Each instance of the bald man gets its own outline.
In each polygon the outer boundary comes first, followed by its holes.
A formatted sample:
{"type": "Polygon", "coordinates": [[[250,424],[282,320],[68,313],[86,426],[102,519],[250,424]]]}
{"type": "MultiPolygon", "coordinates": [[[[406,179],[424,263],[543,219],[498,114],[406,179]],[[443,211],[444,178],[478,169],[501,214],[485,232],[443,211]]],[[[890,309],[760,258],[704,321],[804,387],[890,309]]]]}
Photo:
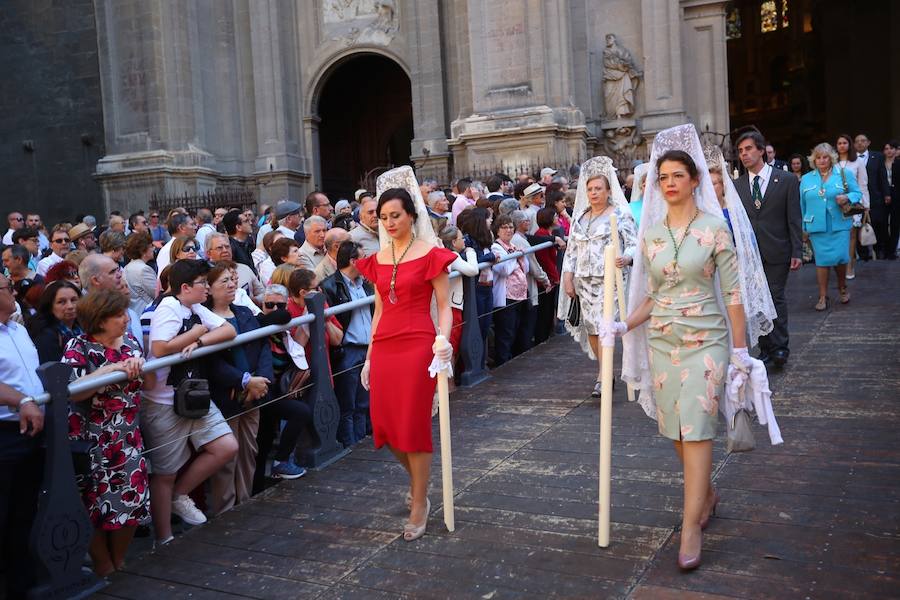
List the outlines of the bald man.
{"type": "Polygon", "coordinates": [[[337,271],[336,260],[338,250],[342,242],[350,239],[350,233],[342,228],[337,227],[331,229],[326,232],[325,237],[324,247],[326,254],[322,261],[316,266],[315,271],[319,282],[337,271]]]}

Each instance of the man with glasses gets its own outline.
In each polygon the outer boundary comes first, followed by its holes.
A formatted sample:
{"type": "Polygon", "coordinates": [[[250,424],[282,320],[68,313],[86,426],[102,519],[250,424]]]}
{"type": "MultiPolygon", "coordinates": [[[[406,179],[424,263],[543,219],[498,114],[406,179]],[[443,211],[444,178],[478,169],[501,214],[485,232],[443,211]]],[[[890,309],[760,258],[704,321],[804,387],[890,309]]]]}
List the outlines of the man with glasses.
{"type": "Polygon", "coordinates": [[[83,250],[89,254],[97,251],[97,239],[94,233],[94,227],[86,223],[82,222],[72,227],[69,231],[69,236],[71,241],[75,246],[75,250],[83,250]]]}
{"type": "Polygon", "coordinates": [[[306,216],[318,216],[323,218],[326,222],[330,222],[334,212],[333,206],[327,196],[323,192],[315,191],[308,195],[305,202],[306,216]]]}
{"type": "Polygon", "coordinates": [[[160,221],[159,212],[153,211],[150,215],[149,223],[148,224],[154,247],[160,248],[168,242],[171,237],[166,228],[160,221]]]}
{"type": "Polygon", "coordinates": [[[51,254],[42,259],[38,263],[37,274],[44,278],[48,270],[55,265],[62,262],[71,249],[71,243],[67,227],[60,225],[55,225],[50,235],[51,250],[51,254]]]}
{"type": "Polygon", "coordinates": [[[150,231],[147,219],[141,212],[130,214],[128,221],[130,233],[129,236],[135,234],[150,234],[150,231]]]}
{"type": "Polygon", "coordinates": [[[7,218],[9,227],[2,239],[2,243],[5,245],[12,245],[12,238],[13,232],[24,227],[25,225],[22,213],[15,211],[10,213],[9,213],[7,218]]]}
{"type": "Polygon", "coordinates": [[[36,373],[39,363],[37,351],[24,326],[13,321],[12,317],[16,310],[12,283],[4,276],[0,274],[0,560],[4,566],[6,598],[23,598],[34,583],[33,558],[28,550],[30,534],[38,503],[38,493],[43,475],[43,456],[42,446],[43,412],[31,399],[45,391],[36,373]]]}
{"type": "MultiPolygon", "coordinates": [[[[165,367],[156,371],[155,384],[144,388],[141,410],[141,429],[145,439],[145,447],[156,449],[149,454],[150,465],[151,512],[157,543],[164,545],[172,540],[171,513],[176,514],[189,524],[197,526],[206,522],[206,517],[196,506],[188,494],[235,457],[239,446],[220,410],[212,402],[206,415],[196,419],[183,417],[175,413],[175,388],[181,383],[169,377],[179,377],[179,369],[165,367]],[[196,458],[182,470],[191,457],[191,446],[197,454],[196,458]]],[[[231,340],[236,336],[236,330],[225,320],[202,305],[208,298],[207,265],[204,261],[184,259],[174,263],[168,273],[172,295],[164,297],[154,311],[151,320],[149,338],[149,359],[178,354],[188,361],[195,349],[231,340]]]]}
{"type": "MultiPolygon", "coordinates": [[[[229,210],[223,207],[220,207],[215,209],[212,220],[212,224],[217,231],[222,232],[221,224],[224,217],[229,210]]],[[[198,210],[198,218],[200,214],[198,210]]],[[[203,210],[208,210],[206,209],[200,209],[203,210]]]]}
{"type": "MultiPolygon", "coordinates": [[[[364,439],[371,430],[369,418],[369,392],[361,385],[360,372],[366,358],[371,331],[374,304],[335,315],[344,332],[341,344],[332,351],[332,367],[334,371],[334,390],[341,410],[336,439],[346,447],[352,446],[364,439]]],[[[360,256],[360,246],[352,241],[343,241],[338,247],[336,261],[338,271],[322,280],[320,287],[331,307],[368,297],[374,294],[373,286],[362,277],[356,267],[356,263],[360,256]]]]}

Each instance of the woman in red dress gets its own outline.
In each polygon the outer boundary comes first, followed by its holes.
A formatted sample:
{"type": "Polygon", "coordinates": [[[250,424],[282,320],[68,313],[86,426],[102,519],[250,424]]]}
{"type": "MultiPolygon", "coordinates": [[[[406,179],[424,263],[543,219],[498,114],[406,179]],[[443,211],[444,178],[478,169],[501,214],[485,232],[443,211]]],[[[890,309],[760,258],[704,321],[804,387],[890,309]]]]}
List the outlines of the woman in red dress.
{"type": "MultiPolygon", "coordinates": [[[[428,219],[420,214],[407,188],[419,192],[416,184],[384,190],[378,201],[377,210],[383,234],[381,251],[357,262],[357,268],[376,288],[371,343],[361,376],[363,385],[370,389],[370,408],[375,448],[386,445],[409,474],[411,487],[406,500],[410,508],[409,520],[404,527],[404,540],[411,541],[423,536],[430,506],[426,497],[432,457],[431,411],[436,382],[429,375],[428,369],[435,355],[443,361],[451,360],[452,350],[447,342],[452,326],[447,266],[455,260],[455,253],[429,243],[416,234],[417,229],[424,234],[423,225],[430,227],[428,219]],[[432,294],[437,301],[439,329],[437,338],[430,312],[432,294]]],[[[415,182],[410,167],[401,167],[410,171],[400,173],[415,182]]]]}

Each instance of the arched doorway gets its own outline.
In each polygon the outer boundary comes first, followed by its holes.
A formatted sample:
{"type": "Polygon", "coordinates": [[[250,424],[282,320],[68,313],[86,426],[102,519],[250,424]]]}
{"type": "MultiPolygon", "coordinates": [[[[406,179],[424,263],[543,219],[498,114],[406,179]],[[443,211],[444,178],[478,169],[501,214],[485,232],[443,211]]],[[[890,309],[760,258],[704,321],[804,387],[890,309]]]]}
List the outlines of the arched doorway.
{"type": "Polygon", "coordinates": [[[320,119],[318,128],[321,176],[319,188],[334,200],[341,196],[352,200],[353,191],[363,185],[367,175],[377,174],[388,167],[410,164],[411,142],[414,136],[411,87],[410,79],[399,65],[391,59],[375,54],[357,54],[340,63],[327,75],[318,98],[317,112],[320,119]]]}

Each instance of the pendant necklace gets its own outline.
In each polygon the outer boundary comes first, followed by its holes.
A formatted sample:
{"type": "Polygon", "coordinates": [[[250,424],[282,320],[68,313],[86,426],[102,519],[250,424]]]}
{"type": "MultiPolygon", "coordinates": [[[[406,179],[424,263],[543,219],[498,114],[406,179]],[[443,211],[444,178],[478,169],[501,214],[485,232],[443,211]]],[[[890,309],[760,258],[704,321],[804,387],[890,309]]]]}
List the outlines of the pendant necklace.
{"type": "Polygon", "coordinates": [[[674,246],[674,257],[671,265],[677,268],[678,260],[678,254],[681,246],[684,242],[688,234],[690,227],[699,214],[699,209],[695,209],[695,212],[685,228],[682,236],[680,242],[676,242],[675,237],[669,225],[668,215],[666,216],[665,225],[672,241],[674,246]]]}
{"type": "Polygon", "coordinates": [[[818,195],[823,198],[826,196],[825,185],[831,173],[829,173],[823,179],[820,172],[820,177],[821,183],[820,187],[818,191],[818,195]]]}
{"type": "Polygon", "coordinates": [[[592,210],[589,208],[588,210],[592,212],[589,216],[589,220],[586,233],[589,238],[591,234],[591,229],[595,218],[602,217],[606,212],[611,205],[607,202],[607,206],[595,217],[592,210]]]}
{"type": "Polygon", "coordinates": [[[393,241],[391,241],[391,256],[393,265],[388,298],[391,304],[398,304],[398,299],[395,290],[396,279],[399,265],[407,254],[416,239],[415,233],[413,233],[412,238],[407,247],[402,253],[398,261],[395,255],[395,249],[393,241]]]}

